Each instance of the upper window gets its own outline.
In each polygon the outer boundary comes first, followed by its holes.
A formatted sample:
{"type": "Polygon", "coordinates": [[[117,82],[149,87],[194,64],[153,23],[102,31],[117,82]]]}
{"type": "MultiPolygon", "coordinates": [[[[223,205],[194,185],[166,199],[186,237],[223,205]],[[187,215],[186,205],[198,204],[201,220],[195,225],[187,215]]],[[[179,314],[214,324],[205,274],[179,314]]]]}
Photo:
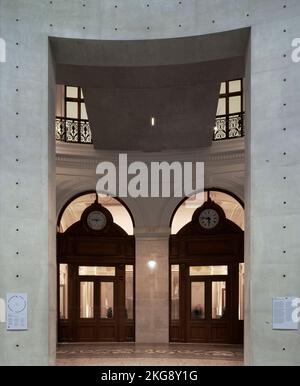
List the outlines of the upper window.
{"type": "Polygon", "coordinates": [[[56,140],[64,142],[91,144],[92,142],[92,135],[88,119],[87,112],[82,89],[80,87],[64,86],[64,91],[63,106],[61,106],[61,116],[56,116],[56,140]]]}
{"type": "MultiPolygon", "coordinates": [[[[83,88],[71,86],[60,86],[60,97],[62,100],[58,115],[56,118],[56,140],[64,142],[92,144],[92,136],[82,89],[83,88]]],[[[220,86],[220,92],[216,115],[216,123],[213,132],[213,137],[214,141],[244,137],[244,106],[243,83],[243,79],[238,79],[229,81],[222,82],[220,86]]],[[[151,120],[151,125],[155,124],[154,116],[151,120]]]]}
{"type": "Polygon", "coordinates": [[[220,88],[220,92],[217,109],[216,120],[216,125],[214,131],[214,140],[219,140],[237,138],[244,136],[244,108],[243,85],[243,79],[238,79],[236,80],[222,82],[220,88]]]}
{"type": "Polygon", "coordinates": [[[65,118],[69,118],[81,120],[88,120],[82,89],[78,87],[65,86],[65,118]]]}

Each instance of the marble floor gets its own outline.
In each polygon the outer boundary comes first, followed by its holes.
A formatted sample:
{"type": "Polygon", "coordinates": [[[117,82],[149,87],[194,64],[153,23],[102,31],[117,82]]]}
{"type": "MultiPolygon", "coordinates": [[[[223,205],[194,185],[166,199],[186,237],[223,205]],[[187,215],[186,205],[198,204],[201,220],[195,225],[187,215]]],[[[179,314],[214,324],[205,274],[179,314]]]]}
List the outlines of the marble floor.
{"type": "Polygon", "coordinates": [[[64,343],[57,346],[57,366],[82,366],[86,365],[99,366],[136,366],[143,365],[156,366],[160,365],[169,366],[243,366],[243,347],[239,345],[207,344],[180,344],[176,343],[164,344],[146,344],[124,343],[64,343]]]}

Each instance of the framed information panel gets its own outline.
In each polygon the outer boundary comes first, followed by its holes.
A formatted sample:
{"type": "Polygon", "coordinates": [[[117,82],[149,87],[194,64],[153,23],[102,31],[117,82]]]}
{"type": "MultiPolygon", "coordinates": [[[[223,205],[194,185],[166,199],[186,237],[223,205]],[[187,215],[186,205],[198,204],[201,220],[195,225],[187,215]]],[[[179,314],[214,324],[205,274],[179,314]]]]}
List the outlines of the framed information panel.
{"type": "Polygon", "coordinates": [[[294,304],[295,297],[274,297],[273,300],[273,330],[298,330],[298,322],[295,320],[293,320],[293,316],[295,309],[294,304]]]}
{"type": "Polygon", "coordinates": [[[23,293],[8,293],[6,296],[6,317],[7,315],[6,321],[7,325],[6,329],[13,331],[20,331],[28,329],[27,323],[28,303],[27,294],[23,293]]]}

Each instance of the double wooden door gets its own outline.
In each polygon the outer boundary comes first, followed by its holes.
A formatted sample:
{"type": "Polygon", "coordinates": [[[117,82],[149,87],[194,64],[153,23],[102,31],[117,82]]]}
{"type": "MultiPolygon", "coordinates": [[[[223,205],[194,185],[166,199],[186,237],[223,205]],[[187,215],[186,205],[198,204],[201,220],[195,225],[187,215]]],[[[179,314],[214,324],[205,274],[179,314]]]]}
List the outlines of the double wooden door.
{"type": "Polygon", "coordinates": [[[238,318],[241,310],[240,303],[242,292],[238,289],[241,287],[239,283],[240,273],[239,275],[240,264],[236,263],[228,262],[224,260],[222,264],[214,263],[212,266],[208,264],[204,265],[192,263],[178,264],[170,264],[170,340],[182,342],[221,343],[238,343],[242,342],[243,322],[238,318]]]}
{"type": "Polygon", "coordinates": [[[134,341],[134,266],[130,265],[120,264],[112,266],[98,265],[88,265],[68,264],[68,275],[65,288],[61,287],[60,296],[60,305],[66,304],[66,308],[68,312],[61,310],[61,316],[59,322],[59,341],[84,341],[88,342],[105,341],[134,341]]]}
{"type": "Polygon", "coordinates": [[[228,276],[190,277],[187,279],[187,301],[188,309],[186,315],[186,339],[190,342],[219,342],[221,343],[230,341],[230,327],[231,305],[232,292],[228,276]]]}
{"type": "Polygon", "coordinates": [[[74,328],[76,336],[76,340],[98,341],[118,341],[120,333],[120,321],[122,317],[122,284],[118,278],[101,276],[94,277],[88,276],[81,276],[77,278],[75,291],[74,328]]]}

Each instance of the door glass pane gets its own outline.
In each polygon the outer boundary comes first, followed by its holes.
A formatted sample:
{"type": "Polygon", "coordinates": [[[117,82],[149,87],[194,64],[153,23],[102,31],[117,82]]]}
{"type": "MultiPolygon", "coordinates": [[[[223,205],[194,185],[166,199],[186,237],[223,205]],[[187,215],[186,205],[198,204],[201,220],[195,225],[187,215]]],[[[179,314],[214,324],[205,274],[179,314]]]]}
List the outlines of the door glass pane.
{"type": "Polygon", "coordinates": [[[226,82],[222,82],[221,85],[220,90],[220,94],[225,94],[226,92],[226,82]]]}
{"type": "Polygon", "coordinates": [[[171,319],[174,320],[178,320],[180,319],[179,314],[179,265],[172,265],[171,268],[171,319]]]}
{"type": "Polygon", "coordinates": [[[219,98],[217,112],[217,116],[221,115],[225,115],[226,113],[226,99],[224,98],[219,98]]]}
{"type": "Polygon", "coordinates": [[[106,319],[111,319],[114,317],[113,312],[114,314],[113,308],[114,310],[114,283],[112,282],[101,282],[101,286],[100,288],[101,294],[100,303],[101,301],[100,308],[100,314],[101,318],[106,319]]]}
{"type": "Polygon", "coordinates": [[[230,81],[229,84],[229,91],[230,93],[239,92],[241,91],[241,80],[238,80],[234,81],[230,81]]]}
{"type": "Polygon", "coordinates": [[[241,111],[241,96],[237,96],[233,97],[230,97],[229,100],[229,114],[238,113],[242,112],[241,111]]]}
{"type": "Polygon", "coordinates": [[[126,319],[130,320],[134,319],[134,272],[133,265],[126,265],[125,270],[125,313],[126,319]]]}
{"type": "Polygon", "coordinates": [[[205,283],[203,282],[192,282],[191,285],[191,315],[192,319],[205,319],[205,283]]]}
{"type": "Polygon", "coordinates": [[[228,267],[226,266],[194,266],[190,267],[190,276],[205,276],[224,275],[228,275],[228,267]]]}
{"type": "Polygon", "coordinates": [[[78,98],[78,89],[77,87],[67,86],[67,98],[78,98]]]}
{"type": "Polygon", "coordinates": [[[244,320],[244,284],[245,278],[244,280],[245,272],[245,267],[244,263],[240,263],[239,266],[239,320],[244,320]]]}
{"type": "Polygon", "coordinates": [[[78,272],[79,276],[115,276],[115,267],[110,267],[92,266],[80,266],[78,272]]]}
{"type": "Polygon", "coordinates": [[[60,288],[59,297],[60,295],[60,319],[68,319],[68,265],[66,264],[60,264],[59,267],[60,288]]]}
{"type": "Polygon", "coordinates": [[[69,118],[78,119],[78,106],[77,102],[67,102],[66,107],[67,111],[66,112],[66,117],[69,118]]]}
{"type": "Polygon", "coordinates": [[[87,114],[86,107],[85,103],[81,103],[81,119],[83,119],[87,120],[88,118],[87,114]]]}
{"type": "Polygon", "coordinates": [[[80,318],[93,318],[94,316],[94,283],[92,282],[80,282],[80,318]]]}
{"type": "Polygon", "coordinates": [[[212,282],[212,319],[220,319],[224,316],[226,308],[226,282],[212,282]]]}

